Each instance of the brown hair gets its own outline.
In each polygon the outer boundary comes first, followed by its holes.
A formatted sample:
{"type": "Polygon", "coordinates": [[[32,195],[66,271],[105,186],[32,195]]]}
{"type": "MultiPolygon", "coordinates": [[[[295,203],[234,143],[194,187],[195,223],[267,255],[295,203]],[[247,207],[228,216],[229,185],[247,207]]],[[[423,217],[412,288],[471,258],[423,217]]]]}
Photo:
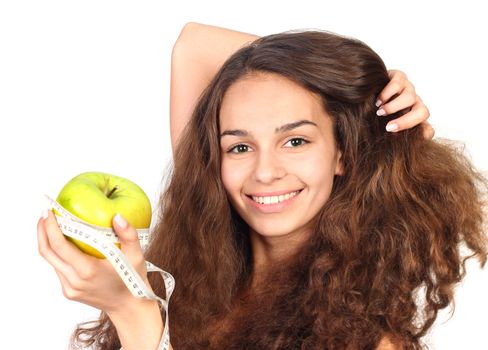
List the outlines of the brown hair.
{"type": "MultiPolygon", "coordinates": [[[[168,184],[160,199],[160,215],[146,259],[173,274],[176,280],[176,288],[170,303],[170,326],[171,342],[175,349],[374,349],[385,335],[406,349],[419,349],[426,346],[420,341],[436,319],[439,310],[453,304],[453,287],[464,278],[466,258],[477,257],[483,267],[487,259],[487,239],[484,233],[484,196],[487,187],[486,180],[474,168],[461,149],[446,141],[423,139],[420,127],[397,133],[385,133],[385,123],[402,113],[385,118],[376,117],[375,100],[389,79],[385,65],[377,54],[362,42],[321,31],[279,33],[263,37],[241,49],[228,59],[202,95],[176,149],[168,184]],[[247,225],[236,213],[228,200],[220,177],[219,112],[223,97],[228,88],[239,79],[256,72],[274,73],[288,78],[320,96],[326,111],[333,118],[337,145],[342,152],[344,175],[336,177],[331,196],[317,215],[314,233],[300,250],[277,267],[270,267],[265,285],[250,289],[251,253],[247,225]],[[224,317],[227,321],[224,328],[210,327],[224,317]],[[459,249],[465,245],[472,253],[465,257],[459,249]]],[[[93,344],[102,349],[117,349],[120,345],[111,321],[103,314],[95,326],[81,326],[74,332],[78,343],[93,344]]],[[[160,279],[150,275],[151,286],[160,295],[164,295],[164,285],[160,279]]]]}

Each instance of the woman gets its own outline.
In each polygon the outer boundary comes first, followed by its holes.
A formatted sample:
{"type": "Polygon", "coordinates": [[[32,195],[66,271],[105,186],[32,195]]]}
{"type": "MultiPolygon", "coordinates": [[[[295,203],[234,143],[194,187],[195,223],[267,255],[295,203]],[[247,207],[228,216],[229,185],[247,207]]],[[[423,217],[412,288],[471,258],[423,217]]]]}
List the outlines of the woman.
{"type": "MultiPolygon", "coordinates": [[[[482,230],[482,178],[455,148],[425,138],[418,127],[399,133],[385,131],[387,125],[398,124],[397,132],[413,121],[426,119],[422,102],[416,100],[416,111],[405,114],[403,88],[393,89],[382,60],[362,42],[322,32],[273,34],[259,39],[237,51],[224,64],[198,100],[187,128],[173,122],[181,100],[172,85],[172,137],[175,148],[173,173],[160,201],[161,214],[146,258],[174,275],[178,283],[171,301],[171,337],[174,349],[417,349],[439,310],[453,302],[453,286],[464,276],[464,261],[457,250],[463,242],[484,265],[487,256],[486,239],[482,230]],[[386,118],[377,115],[378,96],[385,109],[403,110],[386,118]],[[415,297],[425,296],[424,306],[415,297]],[[388,102],[398,92],[400,97],[388,102]]],[[[40,252],[57,269],[66,297],[103,309],[99,323],[78,328],[76,337],[101,349],[148,349],[157,347],[163,324],[157,304],[133,299],[107,263],[84,255],[66,243],[51,213],[38,226],[40,252]]],[[[123,250],[144,277],[143,257],[132,227],[114,221],[114,227],[121,240],[123,250]]],[[[163,295],[163,283],[155,277],[146,281],[158,295],[163,295]]],[[[173,53],[174,58],[182,54],[177,44],[173,53]]]]}

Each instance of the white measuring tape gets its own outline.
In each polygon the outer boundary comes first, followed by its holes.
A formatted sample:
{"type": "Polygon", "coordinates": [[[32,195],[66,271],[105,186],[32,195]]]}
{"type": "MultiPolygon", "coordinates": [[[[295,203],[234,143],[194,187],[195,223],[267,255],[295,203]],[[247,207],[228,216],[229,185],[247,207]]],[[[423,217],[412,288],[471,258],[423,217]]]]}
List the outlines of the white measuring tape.
{"type": "MultiPolygon", "coordinates": [[[[90,224],[75,216],[69,212],[53,199],[46,195],[46,197],[50,205],[59,212],[62,216],[55,216],[61,230],[65,235],[80,241],[96,249],[103,254],[112,265],[133,296],[137,298],[154,300],[158,301],[161,306],[165,311],[165,318],[162,338],[157,350],[168,350],[170,342],[169,336],[168,317],[168,305],[170,297],[174,289],[175,281],[172,275],[147,261],[145,261],[147,272],[159,272],[164,280],[166,295],[166,300],[159,297],[150,290],[122,252],[114,243],[120,243],[115,233],[111,228],[102,227],[90,224]]],[[[138,234],[142,249],[146,248],[149,242],[149,229],[137,229],[138,234]]]]}

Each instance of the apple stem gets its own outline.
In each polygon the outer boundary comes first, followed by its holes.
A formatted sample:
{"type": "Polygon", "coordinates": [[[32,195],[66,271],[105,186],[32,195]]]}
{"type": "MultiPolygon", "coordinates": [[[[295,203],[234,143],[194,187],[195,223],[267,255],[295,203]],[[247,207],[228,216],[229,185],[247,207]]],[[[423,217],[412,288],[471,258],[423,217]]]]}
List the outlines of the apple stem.
{"type": "Polygon", "coordinates": [[[110,198],[113,193],[118,189],[118,188],[117,184],[108,194],[107,197],[110,198]]]}

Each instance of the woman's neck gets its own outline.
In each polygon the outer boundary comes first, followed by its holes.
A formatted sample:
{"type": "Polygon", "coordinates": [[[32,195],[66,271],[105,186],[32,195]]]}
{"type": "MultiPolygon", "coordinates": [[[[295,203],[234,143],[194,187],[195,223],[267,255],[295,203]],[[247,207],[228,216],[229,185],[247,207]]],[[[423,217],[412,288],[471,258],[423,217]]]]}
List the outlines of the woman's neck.
{"type": "Polygon", "coordinates": [[[258,276],[264,274],[272,267],[278,265],[297,252],[297,250],[301,248],[310,235],[305,233],[270,237],[266,237],[250,229],[250,241],[252,249],[253,268],[252,276],[258,276]]]}

